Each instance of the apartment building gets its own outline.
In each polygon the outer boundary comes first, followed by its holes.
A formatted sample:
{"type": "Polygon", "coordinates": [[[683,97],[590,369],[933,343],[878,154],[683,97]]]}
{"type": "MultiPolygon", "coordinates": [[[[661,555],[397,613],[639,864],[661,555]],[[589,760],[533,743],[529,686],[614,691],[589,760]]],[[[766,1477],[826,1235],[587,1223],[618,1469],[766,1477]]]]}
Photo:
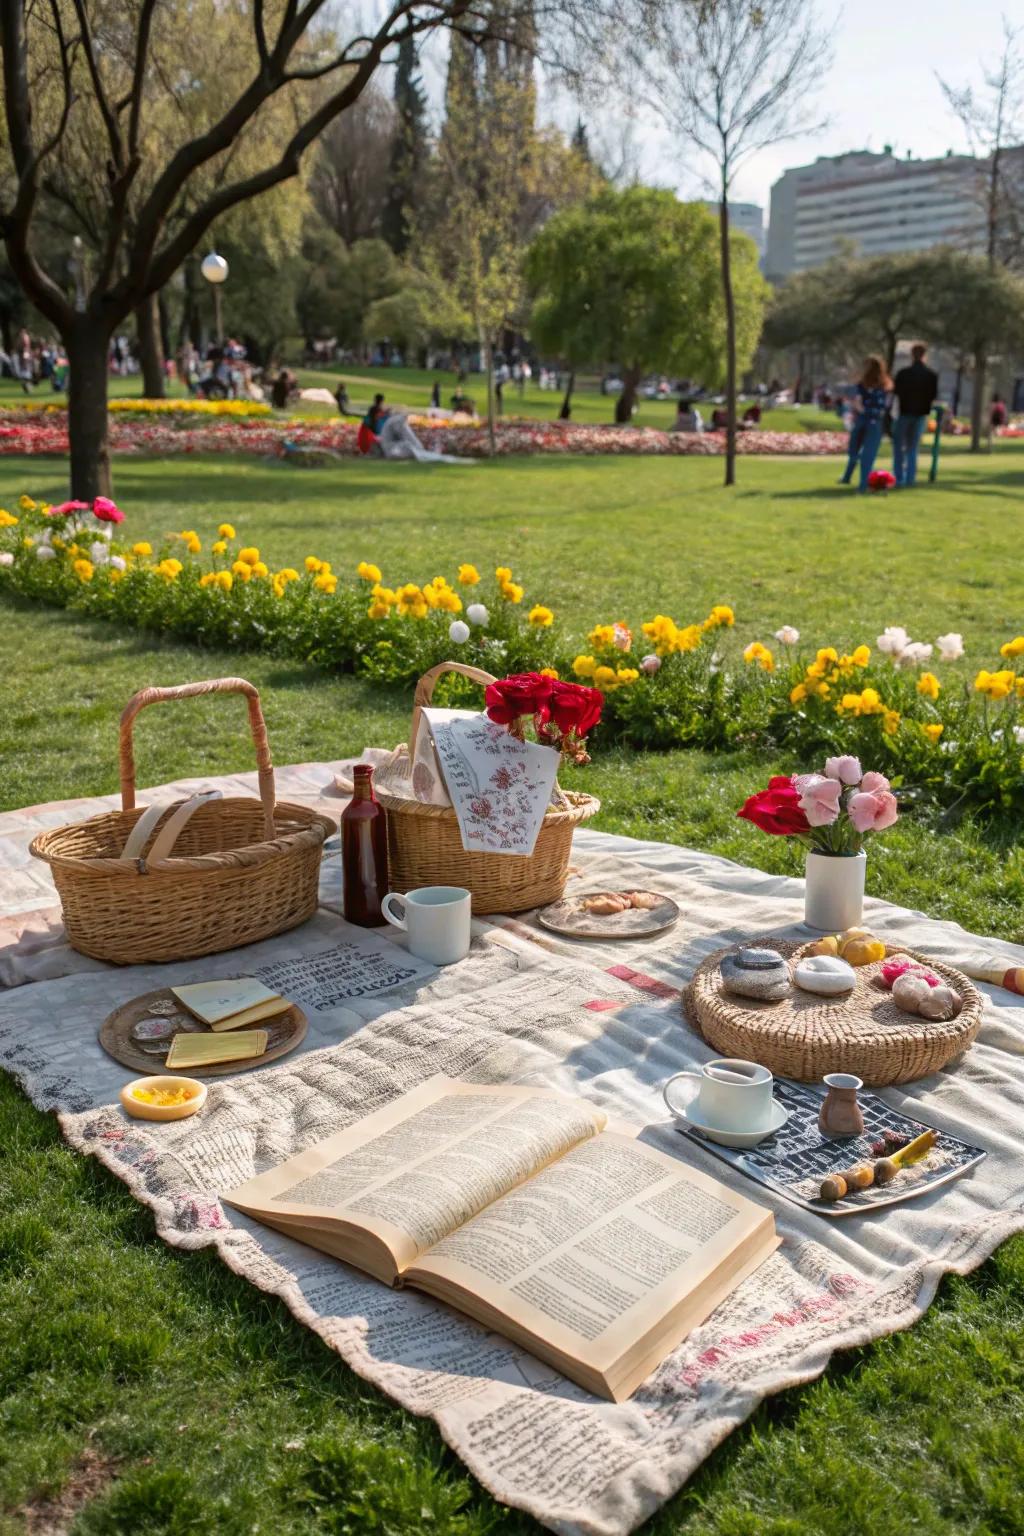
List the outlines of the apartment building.
{"type": "MultiPolygon", "coordinates": [[[[979,246],[984,238],[984,221],[977,193],[985,168],[975,157],[951,154],[930,160],[898,159],[888,148],[882,152],[856,151],[834,157],[820,157],[814,164],[787,170],[772,188],[765,265],[766,276],[775,281],[822,264],[847,245],[863,257],[923,249],[940,244],[979,246]]],[[[1024,150],[1013,150],[1014,157],[1024,156],[1024,150]]]]}

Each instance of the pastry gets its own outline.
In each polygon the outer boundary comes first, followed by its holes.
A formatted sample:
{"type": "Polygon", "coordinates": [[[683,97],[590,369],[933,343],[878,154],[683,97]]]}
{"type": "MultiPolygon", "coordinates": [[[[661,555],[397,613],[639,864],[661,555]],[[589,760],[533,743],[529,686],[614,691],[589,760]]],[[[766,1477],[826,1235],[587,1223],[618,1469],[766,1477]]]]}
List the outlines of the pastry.
{"type": "Polygon", "coordinates": [[[663,898],[655,893],[644,891],[631,891],[626,893],[630,906],[635,909],[648,911],[653,910],[662,904],[663,898]]]}
{"type": "Polygon", "coordinates": [[[617,893],[611,892],[601,892],[584,898],[582,904],[587,911],[593,915],[599,916],[614,915],[629,909],[630,903],[627,898],[617,893]]]}

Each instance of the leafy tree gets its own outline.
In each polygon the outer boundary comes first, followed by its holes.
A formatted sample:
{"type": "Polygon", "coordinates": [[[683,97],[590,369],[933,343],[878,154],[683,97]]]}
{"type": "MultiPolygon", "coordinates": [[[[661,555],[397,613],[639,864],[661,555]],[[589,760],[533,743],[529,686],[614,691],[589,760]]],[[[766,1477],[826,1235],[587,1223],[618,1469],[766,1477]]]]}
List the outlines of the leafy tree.
{"type": "Polygon", "coordinates": [[[504,2],[501,35],[480,46],[454,33],[446,85],[446,109],[428,202],[423,210],[417,256],[434,289],[438,317],[444,315],[450,336],[477,342],[487,377],[488,422],[494,451],[493,357],[507,330],[522,327],[526,297],[522,263],[530,239],[554,210],[588,195],[600,178],[556,129],[536,129],[533,57],[535,17],[532,5],[504,2]]]}
{"type": "Polygon", "coordinates": [[[876,350],[883,355],[891,372],[899,340],[917,336],[964,354],[1011,350],[1020,345],[1024,324],[1024,283],[1001,267],[991,268],[985,256],[940,246],[920,253],[904,253],[859,260],[845,254],[818,268],[794,276],[775,294],[764,325],[763,344],[774,348],[809,347],[850,362],[876,350]]]}
{"type": "Polygon", "coordinates": [[[398,123],[393,105],[381,91],[372,85],[352,107],[328,127],[319,140],[310,178],[310,191],[315,206],[327,224],[349,245],[360,239],[381,236],[386,215],[388,193],[387,166],[396,142],[398,123]]]}
{"type": "MultiPolygon", "coordinates": [[[[572,362],[616,363],[622,369],[623,389],[614,409],[617,423],[631,420],[641,380],[648,371],[681,374],[718,384],[727,367],[727,330],[715,220],[702,204],[681,204],[671,192],[635,187],[623,191],[605,190],[584,205],[556,214],[543,228],[528,252],[525,275],[535,296],[531,330],[542,346],[559,352],[572,362]]],[[[756,246],[747,236],[730,234],[737,362],[747,366],[760,332],[766,286],[758,271],[756,246]]]]}
{"type": "Polygon", "coordinates": [[[400,44],[395,76],[394,99],[396,126],[391,148],[386,201],[383,212],[382,234],[397,255],[403,255],[409,246],[426,160],[426,97],[417,69],[416,41],[410,36],[400,44]]]}
{"type": "Polygon", "coordinates": [[[737,328],[733,285],[729,203],[737,171],[759,150],[812,129],[808,104],[828,53],[826,35],[818,30],[804,0],[662,0],[649,7],[640,38],[643,51],[639,64],[640,89],[678,138],[714,165],[720,236],[720,266],[726,325],[726,486],[735,482],[737,371],[737,328]]]}
{"type": "Polygon", "coordinates": [[[0,44],[3,54],[3,102],[9,145],[0,161],[0,231],[10,264],[27,297],[61,334],[70,362],[69,430],[72,492],[85,499],[110,488],[106,401],[108,344],[114,329],[168,282],[221,216],[298,174],[304,152],[331,123],[351,108],[403,40],[464,20],[471,0],[391,0],[368,30],[355,20],[351,35],[328,26],[327,0],[243,0],[229,7],[212,0],[50,0],[47,5],[1,0],[0,44]],[[63,206],[93,251],[81,304],[67,291],[66,270],[46,259],[39,236],[48,203],[63,206]]]}

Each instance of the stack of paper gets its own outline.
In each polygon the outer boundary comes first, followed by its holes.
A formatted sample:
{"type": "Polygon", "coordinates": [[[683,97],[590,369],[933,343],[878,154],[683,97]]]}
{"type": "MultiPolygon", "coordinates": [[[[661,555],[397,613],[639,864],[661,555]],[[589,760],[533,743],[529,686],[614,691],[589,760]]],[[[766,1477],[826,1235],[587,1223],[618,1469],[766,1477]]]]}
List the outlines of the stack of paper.
{"type": "Polygon", "coordinates": [[[166,1059],[167,1069],[202,1067],[230,1061],[239,1061],[263,1055],[267,1048],[268,1034],[267,1030],[248,1030],[225,1035],[180,1033],[175,1036],[166,1059]]]}
{"type": "Polygon", "coordinates": [[[171,992],[192,1014],[217,1032],[232,1030],[253,1025],[281,1013],[289,1006],[288,1001],[253,978],[243,978],[197,983],[170,988],[171,992]]]}

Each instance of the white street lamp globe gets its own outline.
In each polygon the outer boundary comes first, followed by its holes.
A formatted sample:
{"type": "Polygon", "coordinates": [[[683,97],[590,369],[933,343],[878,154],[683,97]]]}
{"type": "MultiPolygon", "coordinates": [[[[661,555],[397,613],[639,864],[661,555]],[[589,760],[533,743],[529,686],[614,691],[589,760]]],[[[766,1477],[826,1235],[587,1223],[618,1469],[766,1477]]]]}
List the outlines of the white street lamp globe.
{"type": "Polygon", "coordinates": [[[228,264],[225,258],[215,252],[210,252],[203,259],[201,265],[201,271],[204,278],[209,282],[216,285],[224,282],[228,276],[228,264]]]}

